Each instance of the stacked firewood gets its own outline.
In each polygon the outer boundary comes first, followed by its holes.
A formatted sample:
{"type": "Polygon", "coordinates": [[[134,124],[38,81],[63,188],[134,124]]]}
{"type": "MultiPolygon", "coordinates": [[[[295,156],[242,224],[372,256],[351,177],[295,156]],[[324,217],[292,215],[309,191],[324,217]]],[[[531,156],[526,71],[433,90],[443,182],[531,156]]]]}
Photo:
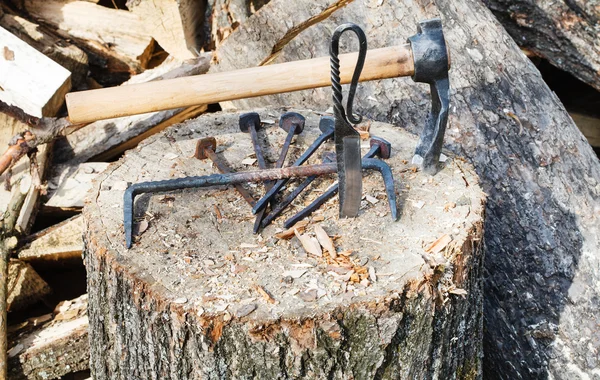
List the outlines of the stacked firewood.
{"type": "MultiPolygon", "coordinates": [[[[0,378],[4,378],[6,360],[9,378],[56,378],[88,368],[88,358],[85,275],[81,257],[83,245],[81,234],[83,227],[79,214],[84,204],[85,194],[93,179],[126,150],[136,146],[141,140],[174,124],[196,116],[208,110],[205,105],[100,121],[87,125],[70,125],[63,103],[67,92],[150,81],[204,73],[208,70],[212,55],[208,51],[214,49],[242,22],[265,2],[217,0],[208,2],[199,0],[123,1],[15,0],[0,5],[0,145],[8,147],[0,159],[0,171],[3,175],[0,196],[2,212],[3,263],[8,263],[0,279],[6,283],[7,294],[0,293],[2,312],[8,312],[8,339],[0,348],[8,357],[0,356],[0,378]]],[[[0,315],[1,341],[5,341],[6,325],[0,315]]]]}
{"type": "MultiPolygon", "coordinates": [[[[92,180],[124,152],[149,136],[207,111],[210,106],[204,105],[99,121],[86,125],[71,125],[66,117],[64,99],[67,92],[150,81],[206,73],[219,54],[212,54],[234,30],[269,0],[13,0],[0,2],[0,145],[8,148],[0,158],[0,172],[3,176],[0,191],[2,255],[0,262],[0,352],[7,352],[7,359],[0,354],[0,378],[57,378],[88,368],[85,274],[81,258],[83,221],[79,215],[92,180]],[[8,311],[8,326],[3,316],[8,311]],[[3,372],[8,361],[8,376],[3,372]]],[[[591,9],[578,10],[567,33],[555,33],[562,38],[576,41],[564,55],[571,57],[588,54],[588,34],[597,36],[598,14],[591,9]]],[[[512,12],[507,1],[486,1],[517,40],[518,27],[531,29],[539,18],[524,13],[512,12]]],[[[600,88],[598,77],[591,74],[600,72],[597,50],[590,49],[590,60],[576,59],[576,63],[587,62],[586,69],[578,77],[596,89],[600,88]]],[[[531,55],[542,56],[558,66],[560,49],[548,49],[553,56],[544,56],[543,46],[536,46],[530,37],[524,46],[531,55]]],[[[589,140],[600,147],[599,117],[584,114],[589,120],[589,140]]],[[[552,12],[562,15],[566,14],[565,6],[552,12]]],[[[576,70],[578,66],[572,63],[562,68],[576,70]]],[[[509,112],[508,116],[521,123],[515,115],[509,112]]],[[[552,28],[562,28],[557,22],[552,28]]]]}

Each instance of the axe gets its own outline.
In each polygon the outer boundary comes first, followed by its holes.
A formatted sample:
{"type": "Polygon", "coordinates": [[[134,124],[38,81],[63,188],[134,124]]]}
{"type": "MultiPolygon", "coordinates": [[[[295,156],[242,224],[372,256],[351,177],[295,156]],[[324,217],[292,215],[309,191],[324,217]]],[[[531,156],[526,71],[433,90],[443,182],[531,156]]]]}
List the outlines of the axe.
{"type": "MultiPolygon", "coordinates": [[[[312,59],[276,64],[220,73],[200,75],[125,86],[69,93],[65,97],[71,123],[84,123],[104,119],[190,106],[317,88],[331,85],[330,72],[330,56],[312,59]]],[[[359,81],[365,81],[406,76],[411,76],[415,82],[429,83],[431,90],[432,106],[413,158],[413,163],[420,165],[423,171],[433,174],[437,171],[448,116],[449,102],[449,86],[448,73],[450,61],[440,18],[419,22],[417,34],[407,39],[409,44],[368,50],[359,81]]],[[[340,84],[350,83],[358,53],[340,54],[340,84]]]]}

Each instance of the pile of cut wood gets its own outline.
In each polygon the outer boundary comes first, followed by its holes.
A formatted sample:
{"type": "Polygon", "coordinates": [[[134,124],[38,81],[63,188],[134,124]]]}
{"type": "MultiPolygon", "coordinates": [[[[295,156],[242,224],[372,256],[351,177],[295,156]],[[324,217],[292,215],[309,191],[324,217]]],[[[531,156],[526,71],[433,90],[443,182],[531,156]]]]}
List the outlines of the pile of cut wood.
{"type": "MultiPolygon", "coordinates": [[[[0,195],[0,206],[2,210],[3,263],[9,263],[0,276],[7,286],[6,294],[0,291],[0,297],[8,301],[1,309],[8,312],[8,342],[0,345],[0,350],[7,353],[9,378],[55,378],[88,368],[87,320],[86,314],[85,273],[82,262],[82,221],[79,216],[89,184],[113,160],[145,138],[171,125],[199,115],[208,109],[205,105],[100,121],[87,125],[71,125],[65,117],[64,99],[67,92],[150,81],[205,73],[210,66],[211,54],[203,51],[215,48],[241,23],[261,6],[262,2],[204,1],[199,0],[123,1],[17,0],[0,4],[0,145],[9,147],[0,159],[0,172],[4,173],[0,195]]],[[[0,355],[0,379],[4,376],[5,358],[0,355]]],[[[0,318],[3,337],[6,329],[5,319],[0,318]]]]}
{"type": "MultiPolygon", "coordinates": [[[[269,0],[12,0],[0,4],[0,144],[8,148],[0,158],[0,174],[4,174],[0,191],[2,253],[0,272],[0,377],[37,379],[59,378],[88,368],[89,352],[87,338],[87,297],[85,293],[85,271],[81,259],[83,222],[79,215],[92,180],[125,151],[135,147],[140,141],[173,125],[220,107],[203,105],[98,121],[85,125],[72,125],[68,121],[64,105],[65,94],[72,91],[119,86],[261,64],[284,57],[305,58],[315,53],[309,46],[306,52],[290,48],[295,37],[305,47],[309,28],[353,1],[325,1],[313,7],[308,1],[299,1],[290,15],[283,13],[285,1],[272,1],[262,18],[252,17],[269,0]],[[273,33],[262,36],[257,31],[264,23],[273,33]],[[284,18],[278,28],[273,27],[272,20],[284,18]],[[220,69],[210,65],[223,59],[220,69]],[[232,34],[230,46],[224,42],[232,34]]],[[[532,55],[542,57],[596,89],[600,89],[600,50],[598,43],[600,16],[597,7],[577,6],[571,1],[557,1],[550,7],[534,6],[525,1],[485,1],[516,41],[532,55]]],[[[360,100],[374,119],[395,121],[397,103],[384,110],[378,99],[360,100]]],[[[524,119],[506,105],[500,118],[526,134],[540,127],[524,119]]],[[[586,135],[600,148],[600,114],[584,114],[586,135]]],[[[315,108],[319,97],[268,98],[275,104],[283,100],[315,108]]],[[[467,57],[475,62],[485,61],[478,49],[466,48],[467,57]]],[[[442,5],[444,22],[454,22],[451,11],[442,5]]],[[[480,159],[465,142],[465,153],[475,162],[480,159]]],[[[235,103],[237,107],[255,106],[261,101],[235,103]]],[[[370,10],[380,6],[384,1],[367,1],[370,10]]],[[[493,83],[496,74],[486,73],[486,78],[493,83]]],[[[386,99],[384,88],[373,91],[386,99]]],[[[492,205],[503,203],[492,194],[492,205]]],[[[519,319],[511,314],[507,326],[519,319]]],[[[373,46],[381,46],[389,41],[374,41],[373,46]]],[[[594,91],[592,104],[600,104],[594,91]]],[[[538,150],[533,161],[544,155],[538,150]]],[[[363,23],[378,22],[374,17],[363,23]]],[[[462,4],[481,2],[465,0],[462,4]]],[[[554,164],[556,156],[547,159],[554,164]]]]}

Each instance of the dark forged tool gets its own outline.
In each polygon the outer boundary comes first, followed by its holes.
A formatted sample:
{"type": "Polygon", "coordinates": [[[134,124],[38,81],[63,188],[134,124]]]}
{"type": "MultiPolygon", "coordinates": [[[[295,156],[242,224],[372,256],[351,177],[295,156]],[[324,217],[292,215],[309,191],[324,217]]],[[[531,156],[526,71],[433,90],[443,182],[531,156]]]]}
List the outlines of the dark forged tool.
{"type": "Polygon", "coordinates": [[[443,32],[441,20],[437,18],[420,22],[418,28],[418,33],[408,39],[412,48],[414,63],[414,72],[412,79],[416,82],[428,83],[430,87],[432,106],[413,158],[413,164],[419,165],[423,171],[429,174],[434,174],[438,171],[439,160],[448,119],[448,115],[450,94],[449,75],[450,60],[443,32]]]}
{"type": "MultiPolygon", "coordinates": [[[[288,153],[294,135],[298,135],[303,131],[305,123],[305,118],[300,114],[293,112],[287,112],[281,116],[279,122],[279,127],[287,132],[287,136],[280,152],[280,154],[275,166],[277,168],[282,168],[288,153]]],[[[261,227],[264,216],[266,212],[266,206],[256,214],[253,230],[254,234],[258,233],[261,227]]],[[[265,183],[267,191],[273,187],[274,183],[272,182],[265,183]]],[[[273,199],[271,199],[271,208],[273,208],[273,199]]]]}
{"type": "MultiPolygon", "coordinates": [[[[260,182],[293,178],[332,174],[337,172],[337,163],[288,167],[284,168],[222,174],[215,174],[203,176],[186,177],[160,181],[144,182],[131,185],[125,190],[123,210],[124,214],[124,228],[127,248],[131,248],[135,197],[140,194],[162,192],[192,188],[202,188],[212,186],[232,185],[251,182],[260,182]]],[[[384,181],[393,183],[392,172],[388,165],[382,161],[375,159],[364,159],[361,166],[365,169],[379,170],[384,176],[384,181]]],[[[392,195],[395,200],[395,194],[392,190],[392,195]]]]}
{"type": "MultiPolygon", "coordinates": [[[[316,199],[308,206],[284,222],[284,227],[288,228],[310,215],[326,202],[337,194],[340,185],[336,183],[331,186],[320,196],[316,199]]],[[[364,155],[363,159],[378,157],[385,159],[391,157],[391,144],[383,138],[373,136],[370,141],[370,150],[364,155]]],[[[381,172],[384,179],[384,183],[388,197],[388,201],[393,221],[397,221],[398,217],[395,191],[393,177],[390,170],[389,175],[385,169],[381,172]]],[[[312,178],[310,176],[305,182],[312,178]]],[[[286,198],[283,202],[289,200],[286,198]]],[[[288,204],[292,202],[291,199],[288,204]]]]}
{"type": "MultiPolygon", "coordinates": [[[[280,202],[276,206],[268,216],[263,220],[262,227],[265,227],[284,211],[286,207],[290,205],[296,197],[316,179],[316,175],[306,178],[306,179],[280,202]]],[[[310,204],[310,205],[288,220],[285,224],[290,226],[303,219],[308,216],[336,194],[339,188],[336,182],[323,194],[310,204]]],[[[383,138],[373,136],[370,141],[370,149],[363,158],[372,158],[377,157],[385,159],[389,158],[391,154],[391,144],[383,138]]],[[[390,204],[392,216],[396,221],[397,219],[393,216],[397,213],[395,205],[390,204]]],[[[325,156],[323,162],[329,157],[325,156]]]]}
{"type": "MultiPolygon", "coordinates": [[[[226,162],[217,156],[215,152],[217,144],[215,137],[208,137],[198,140],[194,157],[200,160],[203,160],[209,158],[221,173],[232,173],[233,171],[226,162]]],[[[255,201],[251,194],[240,184],[235,184],[234,186],[238,192],[251,207],[255,204],[255,201]]]]}
{"type": "MultiPolygon", "coordinates": [[[[301,165],[309,159],[323,143],[332,138],[334,134],[334,118],[325,116],[320,118],[319,128],[322,133],[306,150],[293,164],[292,167],[296,167],[301,165]]],[[[266,206],[267,204],[279,191],[288,181],[288,178],[277,181],[275,184],[262,198],[258,200],[252,210],[253,214],[256,214],[266,206]]]]}
{"type": "Polygon", "coordinates": [[[362,181],[360,147],[360,135],[349,122],[356,124],[361,123],[362,117],[353,115],[352,106],[358,82],[365,60],[367,49],[366,37],[362,29],[357,24],[347,23],[337,27],[333,34],[330,47],[331,67],[331,77],[334,107],[335,128],[334,137],[337,163],[338,167],[339,197],[339,217],[357,217],[362,197],[362,181]],[[347,112],[342,105],[343,98],[340,74],[339,47],[339,40],[342,34],[347,31],[352,31],[357,35],[359,42],[359,53],[348,95],[347,112]]]}
{"type": "MultiPolygon", "coordinates": [[[[261,228],[264,228],[270,224],[274,220],[292,203],[294,199],[298,197],[302,191],[308,187],[318,176],[311,176],[308,177],[283,199],[274,206],[271,211],[263,220],[261,224],[261,228]]],[[[335,153],[331,152],[327,152],[322,159],[322,163],[328,163],[335,162],[335,153]]]]}

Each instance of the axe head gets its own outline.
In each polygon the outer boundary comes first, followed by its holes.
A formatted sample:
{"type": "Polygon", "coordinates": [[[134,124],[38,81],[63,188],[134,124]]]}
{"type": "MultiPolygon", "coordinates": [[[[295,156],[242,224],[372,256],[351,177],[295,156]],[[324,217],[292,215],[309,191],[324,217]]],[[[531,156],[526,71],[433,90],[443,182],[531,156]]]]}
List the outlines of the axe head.
{"type": "Polygon", "coordinates": [[[423,171],[433,175],[437,172],[445,131],[447,125],[450,93],[448,72],[450,67],[450,60],[446,43],[443,32],[441,20],[437,18],[420,22],[418,26],[418,33],[408,39],[412,49],[414,61],[414,74],[411,78],[416,82],[429,83],[431,90],[432,106],[413,158],[413,163],[419,165],[423,171]]]}

